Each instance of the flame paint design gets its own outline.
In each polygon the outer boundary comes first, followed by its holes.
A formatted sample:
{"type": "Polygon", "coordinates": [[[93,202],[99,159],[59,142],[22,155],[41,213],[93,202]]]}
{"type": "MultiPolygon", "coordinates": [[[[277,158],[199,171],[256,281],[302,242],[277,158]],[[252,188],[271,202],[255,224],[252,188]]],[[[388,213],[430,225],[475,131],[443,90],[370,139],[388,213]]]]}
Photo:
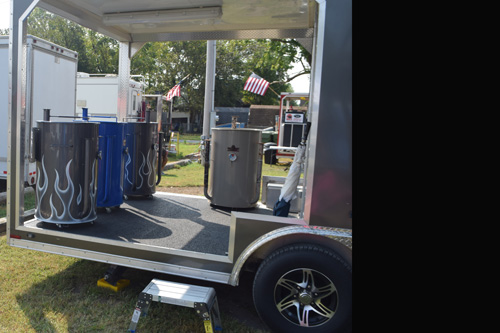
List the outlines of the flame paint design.
{"type": "Polygon", "coordinates": [[[141,152],[142,157],[142,161],[141,165],[139,169],[138,175],[140,178],[141,182],[139,186],[135,189],[140,189],[142,187],[143,183],[143,178],[142,174],[144,174],[144,170],[143,169],[146,161],[145,160],[144,154],[141,152]]]}
{"type": "MultiPolygon", "coordinates": [[[[150,161],[150,156],[151,150],[149,150],[148,153],[147,160],[147,164],[149,171],[147,175],[148,177],[148,185],[149,187],[153,187],[155,184],[155,180],[154,173],[152,172],[154,169],[149,161],[150,161]],[[150,182],[150,179],[152,178],[152,182],[150,182]],[[153,177],[151,177],[152,175],[153,177]]],[[[157,164],[156,163],[156,154],[154,154],[153,157],[153,165],[157,164]]]]}
{"type": "Polygon", "coordinates": [[[97,189],[95,176],[97,173],[96,166],[97,168],[96,161],[95,159],[92,166],[92,179],[89,185],[89,195],[91,203],[90,206],[91,208],[88,215],[83,219],[85,220],[91,220],[96,218],[96,199],[97,189]]]}
{"type": "MultiPolygon", "coordinates": [[[[92,221],[96,219],[96,194],[97,190],[95,185],[96,183],[96,160],[94,160],[91,170],[92,176],[89,186],[90,209],[88,214],[82,218],[76,218],[72,216],[70,207],[74,200],[74,185],[70,175],[70,167],[72,162],[72,158],[67,164],[65,170],[65,174],[68,181],[68,186],[64,189],[60,189],[60,177],[58,171],[55,169],[55,180],[53,186],[54,191],[57,196],[50,195],[49,202],[51,213],[49,217],[43,216],[40,209],[44,195],[46,194],[48,187],[48,178],[44,163],[44,155],[42,158],[43,184],[42,186],[40,180],[40,171],[38,167],[37,189],[36,193],[37,197],[37,205],[35,215],[38,219],[48,222],[65,224],[63,223],[82,223],[92,221]],[[61,213],[59,213],[54,203],[54,199],[57,200],[57,197],[60,202],[63,208],[61,213]]],[[[79,184],[79,193],[76,199],[77,209],[82,204],[82,188],[79,184]]]]}
{"type": "MultiPolygon", "coordinates": [[[[153,154],[153,160],[151,164],[150,160],[151,150],[149,150],[146,158],[141,151],[142,160],[141,158],[141,164],[139,168],[138,175],[140,179],[140,184],[136,188],[137,190],[143,187],[144,179],[145,177],[149,187],[153,187],[155,184],[155,180],[152,165],[155,165],[156,161],[156,154],[153,154]]],[[[129,153],[128,157],[129,156],[125,164],[125,178],[127,182],[131,185],[133,185],[132,181],[129,178],[129,174],[128,167],[131,162],[131,158],[129,153]]]]}
{"type": "Polygon", "coordinates": [[[77,204],[78,206],[81,202],[82,196],[82,189],[80,184],[79,186],[80,190],[79,194],[77,198],[77,204]]]}
{"type": "Polygon", "coordinates": [[[48,218],[51,220],[62,221],[69,220],[74,222],[77,219],[74,219],[69,211],[69,203],[71,203],[74,193],[74,186],[71,180],[69,172],[70,165],[72,161],[71,159],[66,166],[66,176],[68,180],[68,187],[64,190],[60,189],[59,184],[59,175],[56,169],[55,171],[56,175],[54,185],[54,189],[62,204],[63,208],[63,212],[59,215],[57,214],[57,210],[53,204],[52,197],[53,196],[51,193],[50,198],[51,216],[48,218]],[[69,190],[71,194],[68,199],[70,200],[66,199],[69,190]],[[67,201],[68,205],[65,205],[67,201]]]}
{"type": "Polygon", "coordinates": [[[44,164],[44,156],[42,156],[42,161],[41,161],[43,173],[43,177],[44,183],[45,184],[41,185],[41,172],[39,167],[37,167],[37,174],[36,195],[36,200],[37,198],[36,204],[35,215],[38,216],[36,217],[41,216],[40,208],[40,204],[47,190],[48,186],[48,179],[44,164]]]}
{"type": "Polygon", "coordinates": [[[129,180],[128,175],[128,166],[131,162],[131,156],[129,152],[128,155],[127,153],[128,157],[128,158],[125,164],[125,178],[128,182],[129,183],[132,185],[133,185],[131,181],[129,180]]]}

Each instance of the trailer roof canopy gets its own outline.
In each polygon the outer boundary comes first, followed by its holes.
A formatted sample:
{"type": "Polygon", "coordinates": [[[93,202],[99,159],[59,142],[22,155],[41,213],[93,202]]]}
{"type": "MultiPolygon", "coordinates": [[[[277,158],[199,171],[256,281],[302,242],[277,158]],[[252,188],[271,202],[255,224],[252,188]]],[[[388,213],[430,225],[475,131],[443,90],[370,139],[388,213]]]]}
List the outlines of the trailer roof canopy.
{"type": "Polygon", "coordinates": [[[39,7],[118,40],[124,42],[142,42],[153,41],[231,39],[272,38],[312,38],[314,19],[314,1],[305,0],[186,0],[42,0],[38,3],[39,7]]]}

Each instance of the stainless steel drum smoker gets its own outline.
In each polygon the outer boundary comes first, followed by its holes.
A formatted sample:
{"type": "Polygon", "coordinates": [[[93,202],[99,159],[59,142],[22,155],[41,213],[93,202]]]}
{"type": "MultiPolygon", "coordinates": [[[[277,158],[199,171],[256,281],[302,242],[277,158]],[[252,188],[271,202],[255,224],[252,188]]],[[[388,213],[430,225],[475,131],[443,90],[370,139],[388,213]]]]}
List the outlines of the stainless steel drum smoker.
{"type": "Polygon", "coordinates": [[[262,153],[261,130],[255,129],[212,128],[212,138],[209,144],[209,158],[210,164],[205,164],[205,196],[210,200],[213,205],[234,208],[250,208],[255,206],[260,196],[260,190],[262,163],[262,153]]]}

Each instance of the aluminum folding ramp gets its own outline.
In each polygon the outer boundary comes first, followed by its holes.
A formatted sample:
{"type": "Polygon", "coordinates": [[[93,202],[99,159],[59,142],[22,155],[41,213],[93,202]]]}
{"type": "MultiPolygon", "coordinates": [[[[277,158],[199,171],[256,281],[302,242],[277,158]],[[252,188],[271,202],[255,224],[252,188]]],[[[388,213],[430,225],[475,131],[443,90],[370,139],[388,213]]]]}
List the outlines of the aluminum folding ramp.
{"type": "Polygon", "coordinates": [[[196,312],[203,320],[206,333],[210,333],[214,331],[221,331],[220,314],[215,290],[211,287],[204,287],[171,282],[157,279],[153,279],[140,294],[132,318],[128,331],[135,332],[139,318],[146,315],[152,301],[194,308],[196,312]]]}

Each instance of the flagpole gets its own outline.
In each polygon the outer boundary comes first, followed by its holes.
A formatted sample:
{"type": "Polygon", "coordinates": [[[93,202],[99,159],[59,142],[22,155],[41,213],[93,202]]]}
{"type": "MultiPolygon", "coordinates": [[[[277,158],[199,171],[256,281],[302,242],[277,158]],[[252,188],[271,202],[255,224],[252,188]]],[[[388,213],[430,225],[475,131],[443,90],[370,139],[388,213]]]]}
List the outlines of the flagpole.
{"type": "MultiPolygon", "coordinates": [[[[168,121],[169,126],[168,131],[169,129],[169,136],[172,130],[172,119],[173,105],[175,97],[172,97],[171,102],[170,100],[170,105],[168,119],[169,117],[169,123],[168,121]]],[[[170,141],[170,136],[169,139],[170,141]]]]}
{"type": "Polygon", "coordinates": [[[280,97],[282,96],[277,93],[269,86],[268,88],[272,91],[280,98],[282,98],[280,97]]]}
{"type": "Polygon", "coordinates": [[[190,72],[189,74],[187,74],[184,78],[180,80],[178,84],[184,83],[182,82],[190,76],[190,72]]]}

